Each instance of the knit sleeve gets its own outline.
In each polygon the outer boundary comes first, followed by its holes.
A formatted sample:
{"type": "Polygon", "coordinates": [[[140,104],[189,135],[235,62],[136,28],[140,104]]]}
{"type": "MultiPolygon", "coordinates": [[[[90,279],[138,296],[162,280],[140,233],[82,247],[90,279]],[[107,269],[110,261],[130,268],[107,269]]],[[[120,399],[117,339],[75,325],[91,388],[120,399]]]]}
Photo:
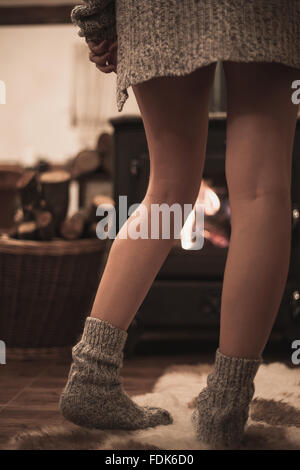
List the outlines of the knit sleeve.
{"type": "Polygon", "coordinates": [[[117,39],[116,28],[115,0],[84,0],[84,4],[76,6],[72,11],[71,14],[72,23],[80,27],[79,36],[84,37],[88,40],[94,40],[99,43],[106,39],[110,39],[114,40],[117,39]]]}

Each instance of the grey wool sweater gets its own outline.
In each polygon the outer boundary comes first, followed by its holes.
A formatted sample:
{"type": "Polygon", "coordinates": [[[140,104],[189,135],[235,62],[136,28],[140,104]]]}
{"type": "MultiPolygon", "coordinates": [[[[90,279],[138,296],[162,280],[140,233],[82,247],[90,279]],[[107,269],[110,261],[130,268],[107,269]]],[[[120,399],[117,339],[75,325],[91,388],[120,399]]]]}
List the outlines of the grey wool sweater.
{"type": "Polygon", "coordinates": [[[182,76],[191,72],[198,68],[217,61],[258,62],[276,62],[300,69],[300,0],[143,0],[85,0],[83,4],[76,6],[72,12],[72,22],[80,28],[79,35],[100,42],[105,39],[118,39],[117,89],[116,93],[117,109],[121,112],[128,97],[127,89],[131,86],[158,76],[182,76]]]}

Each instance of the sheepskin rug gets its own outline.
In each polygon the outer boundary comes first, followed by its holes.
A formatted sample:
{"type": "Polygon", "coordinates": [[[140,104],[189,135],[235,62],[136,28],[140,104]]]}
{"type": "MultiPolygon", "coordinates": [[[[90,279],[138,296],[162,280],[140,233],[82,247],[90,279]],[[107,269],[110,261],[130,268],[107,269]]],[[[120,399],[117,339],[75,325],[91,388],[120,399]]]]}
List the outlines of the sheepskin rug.
{"type": "MultiPolygon", "coordinates": [[[[163,407],[170,411],[174,420],[173,424],[139,431],[91,431],[67,423],[61,426],[47,426],[16,435],[8,444],[7,449],[50,450],[75,449],[102,450],[207,450],[210,448],[197,441],[191,423],[191,416],[195,403],[195,398],[206,383],[206,378],[212,366],[201,364],[194,366],[173,366],[167,369],[157,382],[152,393],[134,397],[138,404],[163,407]]],[[[260,368],[255,380],[256,391],[251,405],[249,418],[243,442],[239,449],[246,450],[250,449],[285,450],[300,450],[300,367],[290,368],[280,363],[274,363],[267,365],[263,364],[260,368]]]]}

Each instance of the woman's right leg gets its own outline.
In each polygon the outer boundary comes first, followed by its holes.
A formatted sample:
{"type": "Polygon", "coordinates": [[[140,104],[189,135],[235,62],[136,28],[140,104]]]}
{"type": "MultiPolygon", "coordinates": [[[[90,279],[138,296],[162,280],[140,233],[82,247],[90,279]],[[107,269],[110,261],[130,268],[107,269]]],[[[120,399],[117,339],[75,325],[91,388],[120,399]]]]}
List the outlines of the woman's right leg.
{"type": "MultiPolygon", "coordinates": [[[[150,154],[150,180],[148,189],[142,204],[147,208],[149,233],[151,229],[150,211],[152,205],[165,203],[171,206],[177,202],[181,207],[185,204],[194,204],[198,193],[201,180],[205,154],[208,120],[209,99],[213,81],[215,65],[214,64],[182,77],[168,77],[156,78],[133,87],[143,120],[150,154]]],[[[111,248],[106,266],[99,287],[92,311],[90,316],[109,321],[116,326],[126,330],[136,313],[173,244],[173,238],[167,239],[119,239],[120,231],[111,248]]],[[[123,232],[134,218],[131,216],[121,230],[123,232]]]]}
{"type": "MultiPolygon", "coordinates": [[[[149,289],[153,280],[174,243],[172,236],[167,240],[160,237],[156,239],[122,239],[117,237],[112,246],[91,314],[87,319],[81,341],[73,349],[73,360],[67,384],[61,396],[60,405],[63,415],[69,420],[79,425],[96,428],[139,429],[172,422],[167,410],[140,407],[130,399],[122,389],[119,373],[122,363],[123,346],[126,340],[126,330],[149,289]]],[[[209,100],[214,74],[214,65],[193,72],[185,77],[171,77],[157,78],[135,86],[134,90],[144,123],[150,156],[150,183],[143,204],[147,209],[146,218],[151,234],[151,221],[150,217],[152,204],[183,205],[188,203],[193,205],[198,194],[204,161],[207,133],[209,100]]],[[[122,230],[132,221],[131,217],[122,230]]]]}

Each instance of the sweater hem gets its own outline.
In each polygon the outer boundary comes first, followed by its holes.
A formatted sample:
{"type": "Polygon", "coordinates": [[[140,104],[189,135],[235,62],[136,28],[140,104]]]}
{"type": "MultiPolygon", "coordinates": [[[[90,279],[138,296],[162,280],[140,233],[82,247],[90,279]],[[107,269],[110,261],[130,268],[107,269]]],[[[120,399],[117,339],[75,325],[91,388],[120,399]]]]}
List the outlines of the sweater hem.
{"type": "Polygon", "coordinates": [[[156,77],[173,76],[185,76],[199,68],[218,61],[229,61],[249,63],[254,62],[278,63],[292,67],[300,68],[300,2],[293,0],[224,0],[173,0],[169,3],[162,0],[147,2],[136,2],[132,0],[116,0],[116,26],[118,38],[117,99],[118,112],[121,112],[128,97],[127,88],[156,77]]]}
{"type": "Polygon", "coordinates": [[[255,63],[271,63],[285,66],[300,69],[300,62],[297,60],[288,60],[284,57],[280,58],[280,57],[273,58],[269,56],[261,56],[250,59],[246,59],[238,55],[224,56],[220,55],[206,60],[201,59],[192,63],[193,65],[179,70],[171,67],[171,68],[160,70],[147,70],[144,74],[143,78],[135,77],[136,73],[131,74],[129,73],[124,76],[118,81],[118,71],[117,72],[117,77],[118,83],[116,93],[116,100],[118,112],[122,112],[124,105],[129,97],[128,88],[134,85],[137,85],[155,78],[168,77],[183,77],[196,71],[197,69],[208,66],[214,63],[220,62],[255,63]]]}

